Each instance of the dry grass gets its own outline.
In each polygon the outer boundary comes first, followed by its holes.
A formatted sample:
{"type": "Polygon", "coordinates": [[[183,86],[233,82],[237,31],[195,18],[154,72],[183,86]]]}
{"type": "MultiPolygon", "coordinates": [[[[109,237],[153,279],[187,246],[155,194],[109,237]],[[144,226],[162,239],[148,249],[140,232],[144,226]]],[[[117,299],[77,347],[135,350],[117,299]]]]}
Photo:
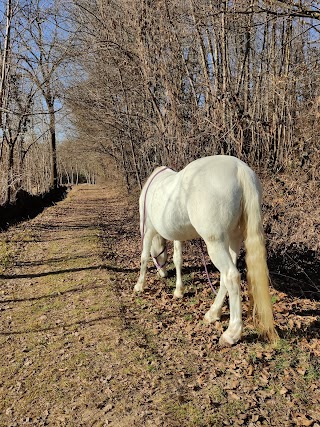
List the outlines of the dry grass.
{"type": "Polygon", "coordinates": [[[300,176],[296,172],[273,176],[263,176],[264,192],[264,220],[268,245],[269,263],[273,278],[282,281],[278,289],[287,292],[291,290],[292,294],[320,299],[320,285],[319,281],[320,269],[320,242],[319,238],[320,224],[320,209],[319,202],[320,192],[319,181],[311,180],[301,171],[300,176]]]}
{"type": "Polygon", "coordinates": [[[319,181],[311,180],[301,172],[298,176],[297,172],[271,176],[267,175],[263,177],[265,210],[264,208],[265,223],[268,233],[270,248],[276,252],[281,248],[285,250],[289,247],[293,246],[308,249],[308,250],[320,252],[319,227],[320,229],[320,207],[319,203],[320,187],[319,181]]]}
{"type": "Polygon", "coordinates": [[[2,266],[0,312],[0,352],[2,363],[0,370],[0,425],[9,426],[157,426],[179,426],[266,425],[270,426],[317,425],[320,415],[315,403],[319,397],[319,347],[317,313],[318,306],[314,301],[290,297],[284,293],[273,290],[277,326],[282,338],[279,346],[275,348],[258,340],[249,319],[245,319],[244,340],[233,348],[219,349],[218,338],[228,319],[227,307],[221,324],[205,326],[201,318],[213,299],[203,277],[200,261],[192,246],[185,257],[184,276],[188,291],[182,302],[171,299],[174,280],[172,264],[168,281],[158,279],[149,271],[147,292],[138,297],[132,294],[139,261],[139,243],[136,205],[114,188],[80,186],[72,191],[66,200],[47,210],[37,218],[1,234],[2,266]]]}

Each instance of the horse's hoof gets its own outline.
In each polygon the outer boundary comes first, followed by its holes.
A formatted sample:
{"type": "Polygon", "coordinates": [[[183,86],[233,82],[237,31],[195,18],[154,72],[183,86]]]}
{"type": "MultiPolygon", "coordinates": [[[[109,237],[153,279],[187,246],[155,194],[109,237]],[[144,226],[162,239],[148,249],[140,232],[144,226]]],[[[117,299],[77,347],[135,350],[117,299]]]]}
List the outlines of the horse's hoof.
{"type": "Polygon", "coordinates": [[[233,340],[229,339],[226,339],[222,334],[219,340],[219,343],[220,347],[232,347],[234,343],[233,340]]]}
{"type": "Polygon", "coordinates": [[[206,313],[203,319],[204,323],[208,325],[212,323],[214,321],[210,319],[212,318],[207,314],[209,313],[206,313]]]}
{"type": "Polygon", "coordinates": [[[138,285],[135,285],[134,290],[135,293],[139,293],[143,291],[143,290],[142,286],[138,285]]]}
{"type": "Polygon", "coordinates": [[[183,293],[181,292],[179,292],[175,290],[173,296],[175,299],[179,299],[183,298],[183,293]]]}
{"type": "Polygon", "coordinates": [[[212,315],[209,311],[205,314],[204,319],[204,323],[208,324],[208,325],[215,322],[220,320],[220,317],[216,315],[212,315]]]}
{"type": "Polygon", "coordinates": [[[165,270],[159,270],[158,273],[159,274],[161,278],[166,278],[168,276],[168,272],[165,270]]]}
{"type": "Polygon", "coordinates": [[[222,347],[230,347],[236,343],[237,341],[230,337],[228,334],[224,333],[220,338],[219,341],[219,345],[222,347]]]}

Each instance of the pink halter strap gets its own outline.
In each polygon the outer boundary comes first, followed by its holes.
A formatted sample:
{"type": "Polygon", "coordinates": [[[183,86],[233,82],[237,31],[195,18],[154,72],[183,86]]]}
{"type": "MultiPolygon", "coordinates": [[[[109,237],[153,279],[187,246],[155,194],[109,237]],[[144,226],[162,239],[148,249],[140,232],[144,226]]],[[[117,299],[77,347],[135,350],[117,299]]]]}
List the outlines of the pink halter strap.
{"type": "Polygon", "coordinates": [[[162,269],[166,264],[167,262],[166,260],[163,264],[159,264],[159,263],[157,259],[158,257],[164,253],[167,248],[166,245],[163,249],[157,256],[153,257],[152,258],[158,270],[162,269]]]}

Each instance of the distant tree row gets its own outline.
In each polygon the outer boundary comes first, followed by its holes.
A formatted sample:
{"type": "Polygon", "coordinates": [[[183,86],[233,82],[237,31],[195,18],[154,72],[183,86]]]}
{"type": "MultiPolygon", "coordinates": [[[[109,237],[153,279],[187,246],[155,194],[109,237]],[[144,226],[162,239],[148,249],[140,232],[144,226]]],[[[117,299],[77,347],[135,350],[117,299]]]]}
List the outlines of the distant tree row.
{"type": "Polygon", "coordinates": [[[196,157],[221,153],[235,155],[258,167],[276,171],[304,168],[313,180],[319,167],[320,103],[320,66],[319,47],[320,25],[320,2],[310,0],[252,0],[248,1],[204,0],[72,0],[66,1],[22,0],[6,0],[3,6],[1,53],[2,59],[0,95],[1,120],[0,161],[0,187],[3,201],[9,200],[17,189],[22,187],[30,191],[43,191],[62,182],[75,183],[84,181],[95,182],[106,175],[115,174],[123,178],[128,188],[140,185],[154,167],[162,163],[178,170],[196,157]],[[67,114],[64,120],[57,133],[57,121],[67,114]]]}
{"type": "Polygon", "coordinates": [[[311,179],[319,167],[320,103],[320,59],[319,55],[320,3],[316,1],[209,0],[105,1],[74,0],[77,21],[86,24],[81,26],[82,47],[85,55],[80,59],[84,77],[70,89],[70,105],[78,132],[97,149],[101,149],[112,158],[125,175],[128,185],[140,183],[155,165],[165,164],[178,169],[193,159],[204,155],[221,153],[236,155],[252,164],[276,171],[291,168],[309,167],[311,179]]]}
{"type": "MultiPolygon", "coordinates": [[[[57,122],[63,117],[63,101],[65,90],[68,84],[68,68],[75,55],[75,29],[72,25],[66,7],[66,3],[59,0],[7,0],[2,2],[0,10],[2,14],[0,39],[1,57],[0,103],[0,204],[13,201],[18,190],[22,188],[32,193],[45,192],[68,180],[64,175],[62,161],[58,162],[57,147],[57,122]]],[[[86,168],[77,171],[78,178],[85,180],[86,168]]],[[[88,176],[93,180],[91,171],[88,176]]],[[[60,127],[63,137],[65,133],[60,127]]]]}

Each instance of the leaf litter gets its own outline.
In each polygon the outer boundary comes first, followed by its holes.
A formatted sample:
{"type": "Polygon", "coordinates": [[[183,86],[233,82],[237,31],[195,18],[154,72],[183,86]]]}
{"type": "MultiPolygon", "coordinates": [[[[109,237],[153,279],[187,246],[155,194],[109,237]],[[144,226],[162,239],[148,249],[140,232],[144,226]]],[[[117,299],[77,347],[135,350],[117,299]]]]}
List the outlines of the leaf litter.
{"type": "MultiPolygon", "coordinates": [[[[1,279],[1,355],[6,364],[0,375],[1,395],[0,417],[2,425],[103,426],[231,426],[319,426],[319,305],[316,301],[290,296],[284,292],[272,289],[276,323],[281,339],[279,345],[273,347],[259,339],[246,312],[248,304],[244,279],[242,283],[244,314],[244,333],[241,342],[230,348],[220,348],[218,342],[221,333],[227,326],[229,313],[228,306],[224,307],[221,321],[208,326],[202,320],[213,299],[196,246],[188,243],[184,251],[183,279],[187,286],[183,300],[172,299],[175,278],[173,264],[169,264],[169,279],[159,279],[150,262],[145,292],[137,296],[132,291],[139,271],[140,241],[138,229],[137,195],[127,196],[116,187],[83,187],[71,191],[67,199],[28,223],[10,229],[6,237],[10,242],[10,234],[23,236],[13,242],[11,248],[15,256],[14,264],[4,269],[1,279]],[[14,245],[19,240],[19,251],[14,245]]],[[[213,281],[218,288],[219,275],[212,265],[208,264],[213,281]]],[[[172,245],[168,255],[172,260],[172,245]]]]}

